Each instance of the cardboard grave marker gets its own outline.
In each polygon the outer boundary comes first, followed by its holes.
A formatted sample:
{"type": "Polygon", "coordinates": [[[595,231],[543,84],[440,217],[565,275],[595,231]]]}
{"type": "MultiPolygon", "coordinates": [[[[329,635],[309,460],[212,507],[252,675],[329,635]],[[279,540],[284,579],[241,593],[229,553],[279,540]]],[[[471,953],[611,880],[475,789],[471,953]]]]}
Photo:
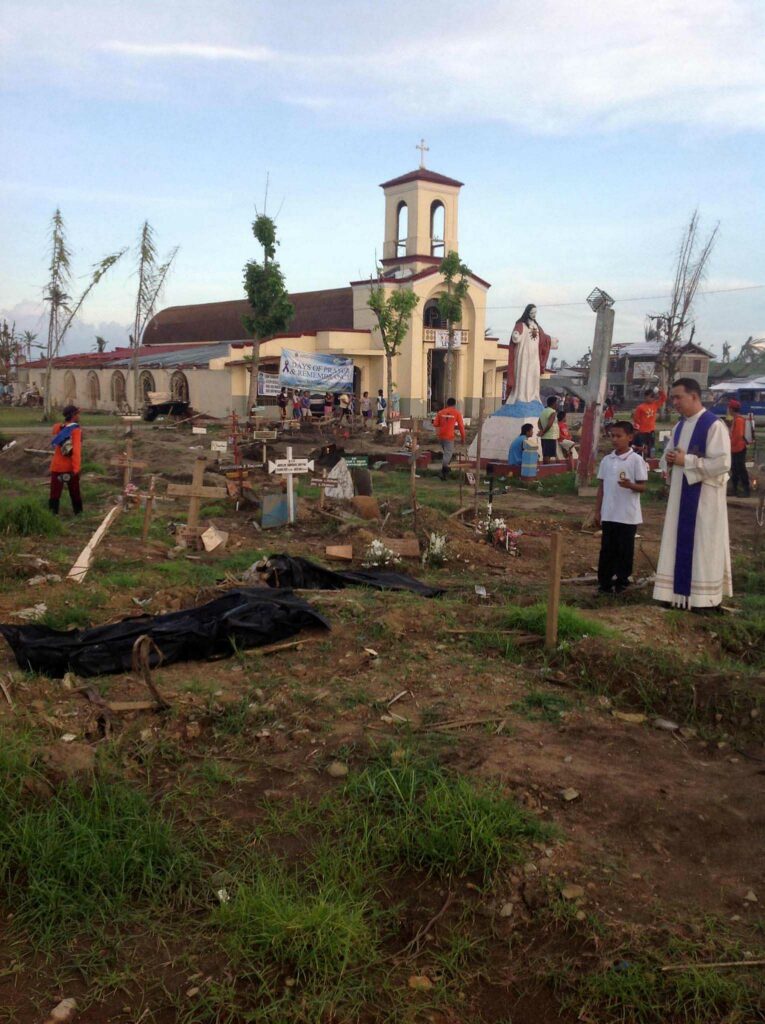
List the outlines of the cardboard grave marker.
{"type": "Polygon", "coordinates": [[[326,557],[337,560],[346,561],[353,561],[353,550],[352,545],[330,545],[325,548],[326,557]]]}
{"type": "Polygon", "coordinates": [[[415,538],[388,538],[382,537],[381,541],[393,554],[401,558],[406,558],[419,559],[421,554],[419,541],[415,538]]]}
{"type": "Polygon", "coordinates": [[[289,523],[289,506],[286,494],[278,493],[264,493],[262,497],[261,516],[261,528],[266,529],[283,527],[289,523]]]}
{"type": "Polygon", "coordinates": [[[224,454],[228,452],[228,442],[224,440],[215,440],[211,442],[210,449],[213,452],[220,453],[224,453],[224,454]]]}
{"type": "Polygon", "coordinates": [[[262,443],[262,462],[265,466],[268,462],[267,455],[267,442],[276,440],[277,436],[277,430],[273,429],[254,430],[252,435],[253,441],[258,441],[262,443]]]}
{"type": "Polygon", "coordinates": [[[172,497],[189,497],[189,508],[186,527],[179,533],[179,540],[187,545],[196,545],[202,531],[199,525],[199,512],[202,498],[226,498],[228,493],[225,487],[205,486],[203,481],[207,463],[206,457],[202,455],[197,457],[193,471],[191,485],[169,484],[167,494],[172,497]]]}
{"type": "Polygon", "coordinates": [[[295,523],[294,476],[306,474],[314,470],[314,459],[292,458],[292,446],[287,448],[286,458],[268,461],[268,473],[287,477],[287,493],[289,516],[289,524],[295,523]]]}
{"type": "Polygon", "coordinates": [[[192,434],[199,435],[203,435],[207,434],[207,427],[192,426],[192,434]]]}
{"type": "Polygon", "coordinates": [[[128,486],[132,481],[132,477],[133,469],[144,469],[147,465],[147,462],[135,459],[133,453],[133,442],[132,435],[125,440],[125,450],[118,456],[113,457],[109,460],[111,465],[123,469],[123,490],[126,490],[128,486]]]}

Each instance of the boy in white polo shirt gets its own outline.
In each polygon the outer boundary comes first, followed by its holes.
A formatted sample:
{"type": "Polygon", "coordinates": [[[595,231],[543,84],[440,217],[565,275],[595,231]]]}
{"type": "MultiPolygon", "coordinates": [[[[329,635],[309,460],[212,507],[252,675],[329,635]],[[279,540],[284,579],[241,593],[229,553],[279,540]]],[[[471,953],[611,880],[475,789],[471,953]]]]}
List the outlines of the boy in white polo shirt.
{"type": "Polygon", "coordinates": [[[622,420],[614,423],[608,430],[614,450],[602,459],[598,472],[599,485],[596,502],[595,519],[602,529],[602,539],[598,570],[599,594],[621,593],[627,588],[633,566],[635,533],[642,520],[639,494],[644,490],[648,475],[646,463],[631,447],[634,429],[630,422],[622,420]]]}

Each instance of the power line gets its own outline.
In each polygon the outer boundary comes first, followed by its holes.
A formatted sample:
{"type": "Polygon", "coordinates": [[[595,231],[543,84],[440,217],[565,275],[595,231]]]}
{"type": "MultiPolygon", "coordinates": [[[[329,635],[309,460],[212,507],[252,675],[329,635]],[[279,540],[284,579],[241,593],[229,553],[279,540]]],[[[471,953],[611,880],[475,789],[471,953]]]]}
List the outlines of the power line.
{"type": "MultiPolygon", "coordinates": [[[[697,295],[705,295],[722,294],[761,289],[765,288],[765,283],[756,285],[699,291],[697,295]]],[[[671,294],[655,295],[615,299],[615,302],[651,301],[660,299],[671,298],[671,294]]],[[[541,303],[545,309],[578,306],[584,306],[585,299],[573,302],[553,303],[541,303]]],[[[520,308],[521,302],[508,305],[483,307],[487,310],[499,310],[520,308]]]]}

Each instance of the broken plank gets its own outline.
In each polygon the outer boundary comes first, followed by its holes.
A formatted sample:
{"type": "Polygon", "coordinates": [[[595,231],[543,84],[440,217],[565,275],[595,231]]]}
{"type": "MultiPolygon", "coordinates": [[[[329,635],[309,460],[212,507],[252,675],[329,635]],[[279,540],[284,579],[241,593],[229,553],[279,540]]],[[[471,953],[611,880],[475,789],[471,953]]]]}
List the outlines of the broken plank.
{"type": "Polygon", "coordinates": [[[352,545],[330,545],[325,547],[325,553],[326,557],[344,561],[353,561],[353,549],[352,545]]]}
{"type": "Polygon", "coordinates": [[[299,647],[303,644],[317,641],[324,638],[317,636],[312,636],[284,643],[273,644],[240,652],[246,655],[253,656],[261,656],[268,655],[285,650],[299,647]]]}
{"type": "Polygon", "coordinates": [[[87,544],[78,557],[68,574],[67,578],[82,582],[88,572],[94,552],[110,528],[122,509],[122,505],[115,505],[107,514],[87,544]]]}

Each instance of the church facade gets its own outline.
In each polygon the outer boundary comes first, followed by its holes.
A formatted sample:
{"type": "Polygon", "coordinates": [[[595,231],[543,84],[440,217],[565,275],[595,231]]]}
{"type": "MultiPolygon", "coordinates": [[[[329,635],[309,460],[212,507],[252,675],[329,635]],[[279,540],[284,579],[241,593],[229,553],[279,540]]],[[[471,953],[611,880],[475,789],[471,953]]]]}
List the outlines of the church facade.
{"type": "MultiPolygon", "coordinates": [[[[260,344],[261,371],[276,373],[282,348],[350,356],[354,362],[354,389],[357,395],[386,388],[386,359],[375,318],[368,304],[372,285],[381,285],[386,293],[410,287],[419,298],[407,335],[393,363],[393,380],[401,397],[401,414],[422,417],[442,406],[446,399],[446,353],[448,334],[439,317],[436,300],[445,287],[438,265],[449,251],[459,251],[458,220],[460,182],[422,167],[381,184],[385,199],[384,239],[381,278],[375,283],[366,278],[335,289],[290,294],[295,311],[287,332],[260,344]]],[[[158,312],[146,327],[139,364],[166,385],[164,364],[178,382],[182,374],[193,408],[215,416],[246,412],[251,342],[240,320],[249,308],[246,299],[170,307],[158,312]]],[[[452,390],[466,416],[476,416],[481,398],[488,413],[500,405],[507,350],[485,334],[488,282],[471,273],[453,350],[452,390]]],[[[100,408],[116,408],[112,400],[132,391],[113,384],[112,375],[126,373],[124,350],[112,361],[105,352],[90,366],[88,356],[64,357],[54,373],[54,402],[66,397],[87,410],[97,394],[100,408]],[[76,388],[75,374],[90,382],[88,387],[76,388]]]]}

